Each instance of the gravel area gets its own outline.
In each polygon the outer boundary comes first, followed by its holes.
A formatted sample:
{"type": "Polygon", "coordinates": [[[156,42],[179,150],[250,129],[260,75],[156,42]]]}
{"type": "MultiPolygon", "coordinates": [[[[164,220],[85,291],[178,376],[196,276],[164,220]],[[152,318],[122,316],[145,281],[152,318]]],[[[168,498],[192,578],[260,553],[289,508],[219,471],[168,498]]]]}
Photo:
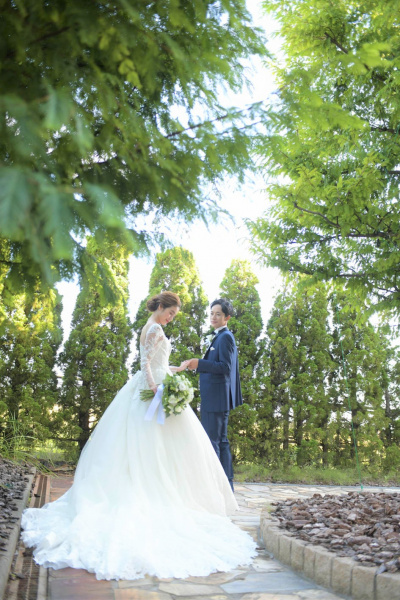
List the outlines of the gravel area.
{"type": "Polygon", "coordinates": [[[289,500],[273,503],[276,509],[273,515],[279,519],[279,525],[297,537],[309,543],[321,545],[341,556],[350,557],[366,566],[378,567],[378,573],[400,571],[400,493],[362,492],[351,492],[341,496],[314,494],[311,498],[303,500],[289,500]]]}
{"type": "Polygon", "coordinates": [[[0,552],[5,550],[9,536],[14,524],[18,521],[19,516],[16,512],[18,508],[15,501],[23,499],[23,493],[28,483],[28,474],[32,471],[30,467],[13,463],[0,457],[0,552]]]}

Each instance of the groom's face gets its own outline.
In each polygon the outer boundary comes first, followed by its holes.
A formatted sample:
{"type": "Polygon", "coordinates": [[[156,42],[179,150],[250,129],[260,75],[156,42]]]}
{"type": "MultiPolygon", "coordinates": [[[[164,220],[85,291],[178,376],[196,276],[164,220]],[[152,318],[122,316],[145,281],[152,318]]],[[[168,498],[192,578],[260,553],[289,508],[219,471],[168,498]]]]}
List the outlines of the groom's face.
{"type": "Polygon", "coordinates": [[[221,305],[217,304],[211,307],[210,320],[211,326],[215,329],[226,326],[229,319],[230,319],[230,315],[226,316],[222,310],[221,305]]]}

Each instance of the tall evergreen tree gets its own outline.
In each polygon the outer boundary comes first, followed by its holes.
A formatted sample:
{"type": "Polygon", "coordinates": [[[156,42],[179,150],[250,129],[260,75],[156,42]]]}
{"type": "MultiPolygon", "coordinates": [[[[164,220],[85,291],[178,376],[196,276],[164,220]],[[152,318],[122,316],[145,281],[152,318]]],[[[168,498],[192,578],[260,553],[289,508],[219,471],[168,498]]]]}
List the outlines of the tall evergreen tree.
{"type": "Polygon", "coordinates": [[[327,382],[331,367],[330,348],[331,341],[328,324],[328,303],[327,292],[324,286],[317,286],[305,291],[299,280],[285,286],[284,290],[277,296],[271,316],[267,326],[269,364],[275,431],[269,427],[264,433],[276,436],[277,443],[270,458],[278,462],[283,458],[286,462],[295,459],[299,465],[322,457],[325,463],[328,455],[327,434],[330,412],[330,398],[327,389],[327,382]]]}
{"type": "MultiPolygon", "coordinates": [[[[382,360],[385,367],[382,372],[381,379],[381,385],[384,397],[384,406],[386,421],[386,426],[381,432],[381,436],[384,442],[385,448],[385,458],[383,466],[389,470],[394,467],[400,467],[400,354],[398,345],[395,345],[392,339],[392,344],[386,343],[383,352],[384,355],[382,360]]],[[[384,324],[380,328],[382,335],[389,342],[392,336],[388,330],[388,325],[384,324]]]]}
{"type": "Polygon", "coordinates": [[[384,326],[375,327],[368,320],[366,308],[352,308],[355,304],[349,293],[337,288],[331,299],[331,308],[334,316],[333,331],[333,341],[331,353],[335,363],[331,379],[331,397],[335,400],[332,412],[332,425],[335,444],[335,462],[339,465],[355,464],[355,452],[350,423],[350,419],[354,428],[360,458],[365,462],[380,466],[385,444],[391,445],[395,422],[390,423],[390,417],[398,414],[399,405],[396,397],[392,395],[393,390],[397,391],[398,379],[395,374],[393,359],[395,352],[388,334],[388,328],[384,326]]]}
{"type": "Polygon", "coordinates": [[[229,437],[233,454],[235,460],[253,460],[255,453],[257,420],[260,391],[260,381],[256,375],[256,369],[264,349],[264,342],[260,338],[263,326],[259,293],[256,287],[258,280],[248,261],[235,259],[227,269],[220,286],[221,296],[226,297],[232,302],[234,309],[234,315],[229,321],[229,328],[234,334],[238,350],[241,382],[244,404],[233,411],[230,416],[229,423],[229,437]]]}
{"type": "MultiPolygon", "coordinates": [[[[55,369],[57,352],[62,340],[61,317],[61,297],[55,289],[42,289],[38,280],[32,279],[29,285],[20,288],[18,293],[15,291],[9,264],[3,261],[0,265],[0,422],[0,435],[11,435],[14,427],[11,422],[15,420],[28,438],[43,439],[51,436],[51,414],[58,399],[57,380],[55,369]]],[[[5,257],[10,251],[8,243],[2,239],[0,243],[2,252],[5,257]]]]}
{"type": "MultiPolygon", "coordinates": [[[[181,361],[201,354],[203,350],[202,344],[203,332],[208,302],[202,287],[197,267],[192,253],[180,247],[175,247],[158,254],[150,279],[148,297],[152,296],[167,290],[172,291],[178,294],[182,303],[182,307],[175,319],[165,327],[165,333],[172,343],[171,364],[179,365],[181,361]]],[[[133,327],[137,337],[137,349],[139,353],[140,333],[149,316],[146,306],[147,297],[140,304],[133,327]]],[[[184,374],[192,381],[193,385],[197,391],[198,383],[196,375],[190,372],[184,374]]],[[[196,390],[192,407],[197,411],[199,400],[199,394],[196,390]]],[[[140,361],[139,354],[133,364],[134,373],[139,367],[140,361]]]]}
{"type": "Polygon", "coordinates": [[[97,239],[92,237],[87,240],[85,264],[86,268],[80,279],[81,290],[78,296],[72,319],[72,329],[64,350],[60,356],[60,363],[64,369],[62,392],[62,412],[60,416],[65,424],[64,436],[77,441],[81,450],[88,439],[92,430],[114,396],[126,381],[128,373],[126,367],[132,330],[127,311],[128,291],[128,254],[124,246],[106,238],[97,239]],[[114,290],[114,294],[111,298],[106,295],[99,274],[102,270],[110,282],[110,288],[114,290]]]}
{"type": "Polygon", "coordinates": [[[267,390],[272,406],[264,419],[261,406],[259,423],[260,449],[268,449],[267,460],[278,464],[282,458],[288,463],[345,466],[356,466],[352,429],[353,423],[360,460],[367,464],[389,466],[389,461],[400,465],[400,453],[397,446],[399,439],[399,420],[397,350],[392,346],[387,326],[372,326],[367,317],[367,312],[353,309],[355,298],[338,287],[330,291],[322,284],[312,286],[301,277],[291,281],[277,297],[268,325],[267,370],[270,386],[267,390]]]}

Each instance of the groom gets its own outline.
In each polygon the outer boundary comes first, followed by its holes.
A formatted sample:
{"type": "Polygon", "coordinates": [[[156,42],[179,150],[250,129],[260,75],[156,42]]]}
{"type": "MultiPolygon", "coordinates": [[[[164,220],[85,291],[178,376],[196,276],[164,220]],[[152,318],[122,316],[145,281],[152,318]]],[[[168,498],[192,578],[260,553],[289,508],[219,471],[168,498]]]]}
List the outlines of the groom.
{"type": "Polygon", "coordinates": [[[210,439],[224,469],[233,491],[233,471],[230,447],[227,434],[229,411],[243,403],[239,376],[238,355],[234,337],[227,327],[228,322],[233,314],[232,304],[227,299],[217,299],[211,303],[210,321],[214,331],[214,336],[202,360],[194,358],[189,361],[188,368],[195,370],[200,374],[201,416],[201,422],[210,439]]]}

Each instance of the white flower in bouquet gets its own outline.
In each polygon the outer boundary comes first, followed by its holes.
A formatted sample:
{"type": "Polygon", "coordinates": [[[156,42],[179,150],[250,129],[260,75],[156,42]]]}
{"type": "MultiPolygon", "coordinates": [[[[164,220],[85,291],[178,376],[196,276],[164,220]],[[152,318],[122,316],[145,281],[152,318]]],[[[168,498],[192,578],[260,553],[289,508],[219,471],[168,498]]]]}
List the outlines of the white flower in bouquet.
{"type": "MultiPolygon", "coordinates": [[[[162,399],[162,404],[167,417],[173,414],[180,414],[191,400],[194,398],[194,391],[188,380],[184,375],[178,374],[174,376],[167,374],[163,382],[162,399]]],[[[153,399],[154,393],[150,390],[142,390],[140,394],[141,399],[145,401],[153,399]]]]}

